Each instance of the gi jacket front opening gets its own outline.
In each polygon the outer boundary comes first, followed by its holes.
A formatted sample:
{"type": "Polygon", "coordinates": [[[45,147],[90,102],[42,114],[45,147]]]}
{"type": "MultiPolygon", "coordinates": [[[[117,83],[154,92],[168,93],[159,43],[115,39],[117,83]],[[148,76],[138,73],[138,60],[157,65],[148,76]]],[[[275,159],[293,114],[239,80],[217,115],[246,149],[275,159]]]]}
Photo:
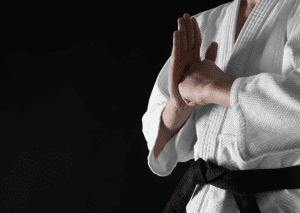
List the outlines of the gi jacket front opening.
{"type": "MultiPolygon", "coordinates": [[[[300,52],[300,0],[261,0],[257,3],[244,25],[235,43],[235,31],[240,0],[236,0],[210,10],[194,15],[198,23],[202,37],[202,45],[200,51],[201,60],[205,58],[205,53],[209,44],[214,41],[219,45],[216,63],[224,72],[233,75],[236,79],[231,89],[230,99],[231,109],[221,105],[211,104],[203,106],[197,105],[183,127],[168,143],[157,159],[154,155],[153,150],[157,136],[162,112],[169,97],[167,86],[170,58],[166,63],[158,75],[151,94],[147,111],[142,118],[143,130],[149,150],[148,163],[151,170],[159,176],[168,176],[179,162],[186,162],[192,159],[196,160],[201,157],[205,161],[209,160],[223,167],[234,170],[281,168],[300,165],[300,52]]],[[[210,186],[202,188],[198,193],[196,189],[187,207],[188,212],[195,212],[234,213],[238,211],[233,197],[224,190],[210,186]]],[[[282,190],[256,194],[256,199],[262,212],[300,212],[300,190],[282,190]]]]}

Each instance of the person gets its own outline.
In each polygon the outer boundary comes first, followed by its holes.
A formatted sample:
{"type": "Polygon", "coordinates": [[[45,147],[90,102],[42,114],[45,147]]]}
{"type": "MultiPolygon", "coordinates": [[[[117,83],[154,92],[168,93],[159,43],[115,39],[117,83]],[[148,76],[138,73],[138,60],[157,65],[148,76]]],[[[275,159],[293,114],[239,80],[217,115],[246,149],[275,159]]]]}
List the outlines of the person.
{"type": "MultiPolygon", "coordinates": [[[[274,169],[300,165],[300,12],[300,0],[235,0],[209,10],[201,12],[191,17],[188,13],[178,19],[178,30],[174,33],[172,54],[159,73],[150,96],[147,110],[142,119],[142,131],[145,137],[149,151],[148,164],[152,172],[161,177],[168,176],[179,162],[183,163],[193,159],[196,160],[200,158],[231,170],[274,169]]],[[[234,213],[239,211],[232,194],[208,184],[200,189],[196,186],[192,196],[186,208],[187,212],[195,212],[234,213]]],[[[257,193],[255,197],[261,212],[278,212],[300,213],[300,189],[287,189],[257,193]]]]}

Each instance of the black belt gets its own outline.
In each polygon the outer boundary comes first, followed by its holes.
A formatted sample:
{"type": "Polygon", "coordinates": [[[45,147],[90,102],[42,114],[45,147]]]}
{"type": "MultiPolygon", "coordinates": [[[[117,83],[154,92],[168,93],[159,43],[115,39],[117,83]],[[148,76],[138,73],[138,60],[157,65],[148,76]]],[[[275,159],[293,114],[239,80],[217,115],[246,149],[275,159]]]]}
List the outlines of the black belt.
{"type": "Polygon", "coordinates": [[[227,190],[233,194],[241,213],[260,213],[258,205],[255,199],[254,194],[267,191],[289,189],[300,189],[300,166],[295,166],[277,169],[242,170],[235,171],[231,171],[225,168],[219,166],[211,162],[207,162],[200,158],[196,161],[191,163],[191,165],[188,170],[180,181],[176,189],[168,203],[163,213],[186,213],[186,207],[192,195],[194,189],[197,183],[202,188],[206,183],[222,189],[227,190]]]}

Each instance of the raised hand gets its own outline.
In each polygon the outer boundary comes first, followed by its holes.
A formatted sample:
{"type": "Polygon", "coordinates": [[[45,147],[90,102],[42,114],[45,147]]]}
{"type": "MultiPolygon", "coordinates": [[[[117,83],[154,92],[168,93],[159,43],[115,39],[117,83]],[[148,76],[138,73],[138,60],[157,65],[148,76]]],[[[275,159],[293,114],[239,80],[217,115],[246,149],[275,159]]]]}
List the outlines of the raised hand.
{"type": "MultiPolygon", "coordinates": [[[[187,104],[183,99],[179,92],[178,84],[183,77],[183,75],[192,65],[197,63],[201,63],[200,53],[200,49],[202,41],[201,36],[200,30],[197,22],[195,18],[190,18],[190,15],[186,13],[183,17],[178,18],[178,31],[173,32],[173,46],[169,71],[168,82],[168,88],[170,95],[170,97],[174,99],[174,103],[178,109],[183,109],[187,104]]],[[[193,104],[189,105],[192,106],[193,104]]]]}
{"type": "MultiPolygon", "coordinates": [[[[234,80],[233,76],[230,75],[223,72],[215,63],[217,56],[218,44],[215,42],[211,42],[206,52],[205,60],[198,62],[192,63],[188,71],[184,73],[183,77],[180,81],[178,87],[180,94],[186,105],[190,106],[194,106],[198,104],[203,105],[216,102],[216,97],[220,99],[221,98],[222,90],[224,89],[222,85],[226,85],[231,84],[234,80]]],[[[198,25],[193,28],[197,36],[200,32],[198,25]]],[[[191,30],[187,30],[188,34],[191,30]]],[[[200,51],[199,49],[198,55],[200,55],[200,51]]],[[[183,51],[183,56],[185,53],[183,51]]]]}

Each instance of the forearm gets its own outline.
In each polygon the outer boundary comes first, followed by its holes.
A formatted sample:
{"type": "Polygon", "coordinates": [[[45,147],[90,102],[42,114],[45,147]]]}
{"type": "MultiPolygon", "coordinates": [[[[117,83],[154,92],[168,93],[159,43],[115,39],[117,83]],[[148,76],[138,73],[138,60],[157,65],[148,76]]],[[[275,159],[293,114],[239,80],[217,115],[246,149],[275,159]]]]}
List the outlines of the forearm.
{"type": "Polygon", "coordinates": [[[162,113],[160,127],[156,143],[154,149],[154,154],[157,158],[161,152],[164,148],[164,147],[168,142],[182,127],[192,112],[194,108],[195,107],[191,107],[187,106],[181,111],[176,108],[172,103],[172,99],[169,99],[167,103],[165,108],[162,113]]]}
{"type": "Polygon", "coordinates": [[[231,108],[230,101],[230,95],[232,84],[234,83],[235,79],[221,79],[219,80],[215,80],[211,85],[211,90],[210,88],[211,93],[210,98],[208,101],[208,103],[212,103],[222,105],[231,108]]]}

